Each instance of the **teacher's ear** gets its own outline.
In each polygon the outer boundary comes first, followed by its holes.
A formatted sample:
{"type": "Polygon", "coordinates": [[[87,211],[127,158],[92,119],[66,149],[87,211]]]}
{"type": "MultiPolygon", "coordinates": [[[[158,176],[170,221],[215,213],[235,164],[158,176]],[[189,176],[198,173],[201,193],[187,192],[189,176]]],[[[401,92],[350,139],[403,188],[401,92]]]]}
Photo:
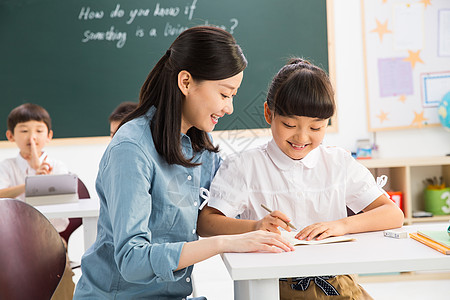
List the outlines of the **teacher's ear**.
{"type": "Polygon", "coordinates": [[[187,71],[183,70],[179,72],[178,77],[178,86],[182,93],[186,96],[187,96],[189,92],[189,88],[193,79],[192,78],[191,74],[187,71]]]}
{"type": "Polygon", "coordinates": [[[265,102],[264,105],[264,114],[266,122],[270,125],[271,125],[272,119],[272,112],[269,108],[267,102],[265,102]]]}

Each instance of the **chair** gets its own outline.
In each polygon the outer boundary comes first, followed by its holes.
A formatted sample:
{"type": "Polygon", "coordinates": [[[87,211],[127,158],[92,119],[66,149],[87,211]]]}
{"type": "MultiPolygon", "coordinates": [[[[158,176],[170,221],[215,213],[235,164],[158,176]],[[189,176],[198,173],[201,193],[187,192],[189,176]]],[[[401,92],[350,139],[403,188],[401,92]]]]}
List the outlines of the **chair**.
{"type": "Polygon", "coordinates": [[[354,210],[352,210],[348,207],[346,207],[347,211],[347,216],[351,216],[356,214],[352,211],[354,210]]]}
{"type": "Polygon", "coordinates": [[[364,212],[362,211],[361,211],[357,213],[353,212],[349,207],[346,207],[347,211],[347,216],[351,216],[356,214],[360,214],[364,212]]]}
{"type": "MultiPolygon", "coordinates": [[[[82,218],[69,218],[69,224],[66,229],[62,232],[60,232],[60,236],[68,243],[70,236],[77,228],[81,226],[82,222],[82,218]]],[[[90,197],[88,189],[86,187],[82,181],[78,178],[78,195],[79,199],[89,199],[90,197]]]]}
{"type": "Polygon", "coordinates": [[[50,299],[59,283],[65,270],[66,258],[66,250],[58,233],[45,216],[32,206],[19,200],[12,199],[0,200],[0,264],[1,268],[0,277],[0,299],[13,299],[17,300],[26,299],[46,300],[50,299]]]}
{"type": "MultiPolygon", "coordinates": [[[[82,218],[69,218],[69,224],[65,230],[59,233],[61,237],[65,240],[67,246],[70,237],[73,232],[82,225],[82,218]]],[[[90,195],[88,190],[84,183],[78,178],[78,195],[79,199],[89,199],[90,195]]],[[[82,263],[74,261],[71,261],[71,269],[75,269],[80,267],[82,263]]]]}

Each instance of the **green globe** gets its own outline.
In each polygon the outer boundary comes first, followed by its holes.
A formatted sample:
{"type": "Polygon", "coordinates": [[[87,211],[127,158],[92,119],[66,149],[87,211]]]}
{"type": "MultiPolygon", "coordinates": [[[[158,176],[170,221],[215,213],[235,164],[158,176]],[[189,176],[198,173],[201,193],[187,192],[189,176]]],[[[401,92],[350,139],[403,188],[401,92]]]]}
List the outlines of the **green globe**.
{"type": "Polygon", "coordinates": [[[443,98],[438,107],[438,113],[440,121],[442,125],[446,130],[450,130],[450,92],[446,94],[445,94],[443,98]]]}

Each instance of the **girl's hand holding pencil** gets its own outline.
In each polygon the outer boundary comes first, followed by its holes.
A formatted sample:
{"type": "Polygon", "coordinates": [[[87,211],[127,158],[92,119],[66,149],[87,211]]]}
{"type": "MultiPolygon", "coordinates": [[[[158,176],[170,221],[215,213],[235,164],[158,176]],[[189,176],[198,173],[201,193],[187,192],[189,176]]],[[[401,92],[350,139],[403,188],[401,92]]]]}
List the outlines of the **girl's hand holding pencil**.
{"type": "Polygon", "coordinates": [[[290,232],[291,228],[296,230],[295,226],[290,223],[290,219],[286,215],[279,211],[273,211],[269,208],[263,204],[260,206],[270,213],[262,219],[257,222],[255,230],[264,230],[281,234],[278,227],[280,227],[290,232]]]}

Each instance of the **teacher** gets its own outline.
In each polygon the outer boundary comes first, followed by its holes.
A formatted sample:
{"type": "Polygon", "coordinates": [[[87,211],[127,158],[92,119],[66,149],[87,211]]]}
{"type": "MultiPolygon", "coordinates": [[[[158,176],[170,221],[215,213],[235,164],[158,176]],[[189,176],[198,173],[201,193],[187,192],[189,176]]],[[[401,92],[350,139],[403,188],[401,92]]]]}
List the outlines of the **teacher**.
{"type": "Polygon", "coordinates": [[[233,99],[241,83],[247,62],[239,46],[228,32],[214,27],[201,26],[191,28],[180,34],[151,71],[141,89],[139,105],[122,123],[101,159],[96,183],[96,187],[100,202],[100,212],[95,243],[87,250],[82,259],[82,275],[77,285],[74,299],[183,299],[192,293],[191,275],[193,264],[223,252],[245,252],[256,251],[275,252],[292,251],[293,247],[278,234],[262,231],[258,231],[240,235],[217,236],[199,240],[196,231],[199,208],[202,201],[201,190],[208,188],[221,162],[218,150],[213,144],[209,134],[223,115],[233,113],[233,99]]]}

